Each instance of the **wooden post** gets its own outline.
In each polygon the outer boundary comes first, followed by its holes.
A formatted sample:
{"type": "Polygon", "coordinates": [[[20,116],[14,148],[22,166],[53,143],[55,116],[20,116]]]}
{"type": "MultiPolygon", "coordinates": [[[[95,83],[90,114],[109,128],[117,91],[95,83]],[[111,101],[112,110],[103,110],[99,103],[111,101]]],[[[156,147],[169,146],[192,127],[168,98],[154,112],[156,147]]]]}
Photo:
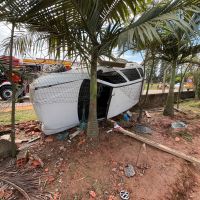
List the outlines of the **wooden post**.
{"type": "MultiPolygon", "coordinates": [[[[133,138],[156,148],[163,151],[178,157],[190,162],[200,165],[200,160],[196,158],[192,157],[181,152],[168,147],[164,145],[158,143],[147,138],[145,138],[141,136],[126,130],[121,127],[117,127],[119,128],[116,128],[116,132],[117,131],[133,138]]],[[[116,124],[116,122],[112,120],[108,120],[114,124],[116,124]]]]}

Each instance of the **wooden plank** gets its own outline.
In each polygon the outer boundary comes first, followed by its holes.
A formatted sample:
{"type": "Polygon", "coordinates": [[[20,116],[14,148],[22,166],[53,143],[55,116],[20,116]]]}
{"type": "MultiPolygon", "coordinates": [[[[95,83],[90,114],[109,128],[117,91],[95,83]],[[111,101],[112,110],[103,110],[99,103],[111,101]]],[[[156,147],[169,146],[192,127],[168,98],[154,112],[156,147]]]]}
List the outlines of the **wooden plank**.
{"type": "MultiPolygon", "coordinates": [[[[119,128],[116,128],[116,132],[117,131],[133,138],[156,148],[163,151],[173,155],[177,157],[181,158],[187,161],[200,165],[200,160],[191,156],[187,155],[186,154],[179,151],[173,149],[164,145],[158,143],[147,138],[145,138],[141,136],[126,130],[121,127],[117,127],[119,128]]],[[[116,122],[112,120],[108,120],[114,124],[116,124],[116,122]]]]}

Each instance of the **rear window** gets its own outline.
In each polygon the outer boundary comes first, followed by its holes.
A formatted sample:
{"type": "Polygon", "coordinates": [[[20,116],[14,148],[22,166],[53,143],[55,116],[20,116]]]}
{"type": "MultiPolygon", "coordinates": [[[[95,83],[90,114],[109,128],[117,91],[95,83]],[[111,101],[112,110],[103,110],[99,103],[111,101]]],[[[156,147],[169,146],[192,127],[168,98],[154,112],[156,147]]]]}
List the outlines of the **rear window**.
{"type": "Polygon", "coordinates": [[[115,71],[109,72],[104,72],[98,71],[97,74],[97,78],[104,81],[114,84],[125,83],[126,81],[120,74],[115,71]]]}
{"type": "Polygon", "coordinates": [[[138,69],[140,73],[141,77],[144,77],[144,73],[142,68],[138,68],[138,69]]]}
{"type": "Polygon", "coordinates": [[[123,74],[127,77],[129,81],[133,81],[141,78],[140,77],[140,76],[137,70],[138,69],[133,68],[135,69],[129,69],[121,70],[123,74]]]}

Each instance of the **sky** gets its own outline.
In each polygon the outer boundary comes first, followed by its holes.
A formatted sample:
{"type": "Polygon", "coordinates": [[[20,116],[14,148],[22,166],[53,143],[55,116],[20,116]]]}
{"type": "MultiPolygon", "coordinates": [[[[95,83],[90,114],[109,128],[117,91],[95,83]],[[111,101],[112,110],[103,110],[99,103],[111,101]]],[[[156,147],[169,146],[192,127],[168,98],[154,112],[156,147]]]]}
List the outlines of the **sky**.
{"type": "MultiPolygon", "coordinates": [[[[129,51],[125,53],[119,58],[126,59],[127,61],[141,63],[143,59],[142,58],[140,54],[141,53],[134,53],[131,51],[129,51]]],[[[5,24],[6,23],[0,23],[0,46],[1,44],[1,42],[5,39],[10,36],[10,26],[5,24]]],[[[0,55],[4,54],[3,53],[2,49],[1,51],[1,46],[0,47],[0,55]]],[[[35,57],[34,55],[30,55],[29,57],[30,59],[30,56],[35,57]]],[[[37,54],[37,58],[41,57],[40,56],[40,55],[38,56],[37,54]]]]}

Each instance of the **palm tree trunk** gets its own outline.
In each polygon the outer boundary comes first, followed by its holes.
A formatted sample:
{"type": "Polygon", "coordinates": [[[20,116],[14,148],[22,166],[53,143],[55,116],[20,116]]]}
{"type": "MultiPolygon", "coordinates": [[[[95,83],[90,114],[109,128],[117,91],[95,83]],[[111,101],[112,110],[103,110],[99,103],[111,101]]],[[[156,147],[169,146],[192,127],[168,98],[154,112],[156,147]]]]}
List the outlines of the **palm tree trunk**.
{"type": "Polygon", "coordinates": [[[177,60],[173,61],[172,65],[171,76],[170,85],[169,92],[167,98],[166,104],[164,110],[163,115],[168,116],[173,116],[174,114],[174,88],[175,82],[176,66],[176,61],[177,60]]]}
{"type": "Polygon", "coordinates": [[[12,60],[13,52],[13,43],[14,31],[15,25],[16,24],[12,23],[11,35],[10,44],[10,52],[9,69],[9,76],[12,86],[12,103],[11,120],[11,138],[12,150],[11,154],[12,152],[12,157],[15,157],[16,156],[16,152],[15,137],[15,102],[16,88],[15,84],[12,79],[12,72],[13,68],[12,70],[13,58],[12,60]]]}
{"type": "Polygon", "coordinates": [[[90,98],[89,113],[88,122],[87,131],[87,135],[90,137],[97,137],[99,133],[98,127],[97,114],[97,62],[98,56],[97,52],[94,52],[91,57],[91,72],[90,77],[91,75],[90,86],[90,98]]]}
{"type": "Polygon", "coordinates": [[[147,99],[150,86],[150,84],[152,80],[153,73],[154,69],[155,65],[154,67],[155,63],[155,56],[153,52],[152,54],[152,64],[149,77],[149,80],[148,80],[146,92],[144,101],[143,106],[145,106],[147,99]]]}
{"type": "Polygon", "coordinates": [[[167,72],[169,68],[169,65],[164,71],[163,80],[162,89],[162,93],[165,93],[165,89],[166,79],[167,72]]]}
{"type": "Polygon", "coordinates": [[[144,75],[141,86],[140,90],[139,105],[139,114],[137,119],[138,123],[141,123],[142,118],[143,108],[144,105],[142,101],[142,94],[145,82],[146,70],[146,64],[148,52],[150,50],[147,50],[147,53],[145,57],[143,67],[144,65],[144,75]]]}
{"type": "Polygon", "coordinates": [[[184,79],[185,76],[188,68],[188,66],[187,66],[183,74],[182,73],[182,69],[181,72],[181,79],[179,88],[178,92],[177,101],[177,109],[179,109],[180,99],[180,95],[183,87],[184,79]]]}

